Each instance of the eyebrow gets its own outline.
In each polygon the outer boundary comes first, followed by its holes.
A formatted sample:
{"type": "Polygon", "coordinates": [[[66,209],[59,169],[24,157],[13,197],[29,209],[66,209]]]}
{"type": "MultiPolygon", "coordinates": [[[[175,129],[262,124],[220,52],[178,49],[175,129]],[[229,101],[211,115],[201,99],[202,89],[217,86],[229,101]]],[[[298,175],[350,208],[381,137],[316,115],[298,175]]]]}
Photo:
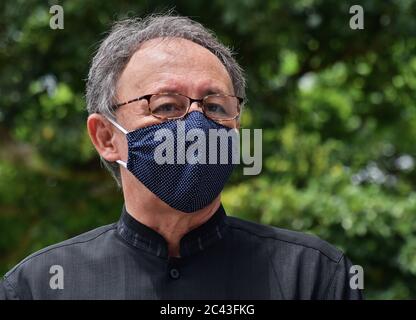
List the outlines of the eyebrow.
{"type": "MultiPolygon", "coordinates": [[[[177,93],[184,94],[183,86],[175,85],[162,85],[158,87],[155,88],[157,89],[152,92],[153,93],[177,93]]],[[[219,87],[214,85],[215,86],[210,86],[203,90],[202,92],[202,96],[221,93],[222,94],[233,94],[226,91],[225,91],[219,87]]],[[[197,97],[191,97],[194,98],[199,98],[197,97]]]]}

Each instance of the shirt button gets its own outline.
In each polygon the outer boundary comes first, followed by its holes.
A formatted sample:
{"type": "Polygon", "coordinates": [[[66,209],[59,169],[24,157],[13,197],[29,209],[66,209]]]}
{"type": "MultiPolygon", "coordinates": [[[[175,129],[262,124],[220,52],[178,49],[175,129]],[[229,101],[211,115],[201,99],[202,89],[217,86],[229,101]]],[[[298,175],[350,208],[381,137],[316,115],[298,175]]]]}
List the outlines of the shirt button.
{"type": "Polygon", "coordinates": [[[173,279],[178,279],[180,276],[179,270],[175,268],[172,268],[170,271],[170,277],[173,279]]]}

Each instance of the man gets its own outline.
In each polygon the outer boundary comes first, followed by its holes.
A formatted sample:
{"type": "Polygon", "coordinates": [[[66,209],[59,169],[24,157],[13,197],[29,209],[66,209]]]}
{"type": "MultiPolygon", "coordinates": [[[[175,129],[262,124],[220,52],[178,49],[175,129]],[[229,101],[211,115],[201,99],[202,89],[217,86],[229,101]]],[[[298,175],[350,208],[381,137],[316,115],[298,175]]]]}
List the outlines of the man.
{"type": "MultiPolygon", "coordinates": [[[[117,23],[102,43],[92,62],[87,84],[88,130],[92,141],[101,158],[121,186],[125,202],[119,221],[44,249],[28,257],[6,274],[0,287],[0,296],[9,299],[361,299],[361,292],[350,287],[350,262],[340,251],[316,237],[249,222],[227,216],[220,202],[220,193],[231,172],[232,164],[193,162],[179,150],[179,142],[172,142],[163,153],[156,156],[158,146],[166,141],[160,138],[160,132],[169,132],[177,136],[190,133],[197,129],[205,133],[221,129],[229,132],[238,128],[242,104],[245,94],[245,83],[242,71],[229,50],[201,25],[187,18],[175,16],[152,16],[141,20],[133,19],[117,23]],[[167,157],[167,153],[174,156],[175,163],[158,161],[167,157]],[[184,162],[177,161],[179,157],[186,158],[184,162]]],[[[233,153],[228,147],[226,157],[233,153]]]]}

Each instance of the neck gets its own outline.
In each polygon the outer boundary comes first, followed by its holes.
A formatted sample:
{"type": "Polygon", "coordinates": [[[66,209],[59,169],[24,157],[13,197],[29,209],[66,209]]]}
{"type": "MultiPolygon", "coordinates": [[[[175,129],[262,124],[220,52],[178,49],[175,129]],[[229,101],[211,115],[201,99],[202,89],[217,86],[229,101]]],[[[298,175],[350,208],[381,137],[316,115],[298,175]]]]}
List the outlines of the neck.
{"type": "Polygon", "coordinates": [[[185,234],[206,222],[218,209],[220,205],[220,195],[210,204],[204,208],[192,213],[185,213],[172,208],[158,198],[146,188],[138,180],[130,182],[134,185],[129,185],[125,178],[123,180],[123,190],[126,209],[129,214],[138,221],[143,224],[154,230],[164,237],[168,245],[169,256],[176,257],[180,257],[180,241],[185,234]]]}

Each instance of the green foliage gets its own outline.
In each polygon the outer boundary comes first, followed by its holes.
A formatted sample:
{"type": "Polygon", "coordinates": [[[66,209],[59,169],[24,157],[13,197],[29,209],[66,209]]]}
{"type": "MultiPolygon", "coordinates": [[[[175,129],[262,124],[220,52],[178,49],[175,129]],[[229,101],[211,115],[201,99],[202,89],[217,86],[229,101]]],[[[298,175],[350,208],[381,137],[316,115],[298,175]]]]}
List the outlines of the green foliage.
{"type": "MultiPolygon", "coordinates": [[[[176,12],[194,18],[213,30],[226,43],[235,48],[238,60],[245,69],[248,80],[248,104],[243,115],[243,128],[263,128],[263,171],[258,177],[245,176],[238,170],[224,192],[223,201],[229,214],[286,228],[313,233],[344,250],[354,263],[364,266],[366,298],[416,298],[416,172],[414,168],[416,125],[416,19],[416,1],[361,1],[365,14],[365,30],[349,29],[349,8],[354,1],[307,0],[255,1],[176,1],[176,12]]],[[[24,1],[3,1],[0,5],[0,208],[0,273],[4,273],[26,255],[45,246],[117,219],[122,205],[122,194],[101,167],[87,135],[84,90],[89,63],[98,43],[114,19],[169,9],[173,5],[164,1],[64,1],[65,30],[50,30],[49,25],[49,4],[41,0],[24,1]]]]}

